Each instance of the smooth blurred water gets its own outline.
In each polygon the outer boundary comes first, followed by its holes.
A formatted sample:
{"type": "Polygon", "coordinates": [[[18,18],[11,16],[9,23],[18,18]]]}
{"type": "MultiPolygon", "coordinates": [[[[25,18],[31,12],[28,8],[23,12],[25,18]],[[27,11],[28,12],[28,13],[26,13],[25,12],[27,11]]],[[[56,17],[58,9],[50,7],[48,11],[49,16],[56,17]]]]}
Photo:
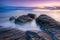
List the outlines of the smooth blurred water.
{"type": "Polygon", "coordinates": [[[8,28],[6,27],[13,28],[14,28],[25,31],[30,30],[36,30],[41,31],[39,27],[38,28],[35,22],[35,20],[31,21],[33,22],[26,23],[22,25],[16,24],[13,22],[9,21],[9,18],[12,16],[18,16],[16,17],[23,15],[27,15],[29,13],[33,13],[33,12],[21,10],[15,10],[13,11],[0,13],[0,26],[3,26],[3,28],[8,28]]]}
{"type": "Polygon", "coordinates": [[[60,21],[60,13],[47,12],[38,11],[40,12],[36,11],[32,11],[20,10],[14,10],[12,11],[0,13],[0,26],[3,26],[5,29],[7,27],[19,29],[24,31],[31,30],[36,30],[41,31],[40,27],[38,27],[34,19],[32,22],[24,24],[25,25],[20,25],[13,23],[15,22],[10,22],[9,19],[11,16],[18,16],[16,17],[23,15],[27,15],[29,13],[33,13],[37,15],[37,17],[42,14],[44,14],[48,15],[58,21],[60,21]]]}

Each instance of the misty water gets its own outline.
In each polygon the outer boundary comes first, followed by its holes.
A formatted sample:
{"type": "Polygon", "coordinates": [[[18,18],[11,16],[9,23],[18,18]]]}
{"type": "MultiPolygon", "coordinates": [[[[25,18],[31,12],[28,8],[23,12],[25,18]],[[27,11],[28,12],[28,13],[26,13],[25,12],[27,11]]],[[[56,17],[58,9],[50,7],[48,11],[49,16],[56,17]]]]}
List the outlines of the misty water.
{"type": "Polygon", "coordinates": [[[0,26],[3,26],[3,28],[8,28],[6,27],[13,28],[14,28],[25,31],[30,30],[36,30],[41,31],[40,27],[42,26],[39,27],[36,23],[34,19],[33,21],[23,24],[23,25],[16,24],[13,22],[9,21],[9,18],[12,16],[18,16],[16,17],[23,15],[27,15],[28,13],[32,13],[37,15],[37,17],[42,14],[44,14],[48,15],[54,19],[60,22],[59,19],[60,21],[60,13],[54,13],[56,12],[52,13],[54,12],[48,12],[36,11],[31,11],[19,10],[15,10],[11,11],[5,12],[0,13],[0,26]]]}

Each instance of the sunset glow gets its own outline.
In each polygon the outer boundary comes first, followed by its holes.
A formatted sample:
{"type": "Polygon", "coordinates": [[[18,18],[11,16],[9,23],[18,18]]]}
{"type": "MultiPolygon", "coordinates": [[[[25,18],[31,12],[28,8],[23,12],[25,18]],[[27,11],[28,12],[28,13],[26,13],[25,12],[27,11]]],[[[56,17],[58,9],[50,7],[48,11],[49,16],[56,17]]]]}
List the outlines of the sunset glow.
{"type": "Polygon", "coordinates": [[[60,0],[2,0],[0,1],[1,5],[8,6],[18,6],[31,7],[38,7],[42,8],[46,6],[52,7],[56,6],[60,6],[60,0]]]}
{"type": "Polygon", "coordinates": [[[45,9],[35,9],[32,11],[49,11],[51,10],[45,9]]]}
{"type": "Polygon", "coordinates": [[[53,3],[39,3],[35,4],[37,3],[30,4],[28,5],[27,3],[26,7],[38,7],[43,8],[47,6],[47,7],[51,7],[60,6],[60,3],[56,3],[52,2],[53,3]]]}

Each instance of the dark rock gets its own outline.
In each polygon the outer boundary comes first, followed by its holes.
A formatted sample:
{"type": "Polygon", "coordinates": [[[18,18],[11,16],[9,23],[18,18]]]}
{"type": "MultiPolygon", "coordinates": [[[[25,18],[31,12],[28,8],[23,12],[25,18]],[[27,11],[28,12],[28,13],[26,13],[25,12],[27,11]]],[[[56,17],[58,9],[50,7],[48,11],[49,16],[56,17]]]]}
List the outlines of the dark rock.
{"type": "Polygon", "coordinates": [[[29,13],[28,16],[34,19],[36,19],[36,15],[34,14],[29,13]]]}
{"type": "Polygon", "coordinates": [[[51,32],[57,37],[55,38],[59,38],[57,39],[60,40],[60,29],[50,28],[47,30],[51,32]]]}
{"type": "Polygon", "coordinates": [[[15,18],[15,23],[23,23],[30,22],[34,19],[36,19],[36,15],[34,14],[29,13],[28,15],[24,15],[20,16],[16,19],[15,18]]]}
{"type": "Polygon", "coordinates": [[[22,30],[12,29],[7,28],[5,29],[1,29],[0,34],[0,40],[26,40],[26,37],[25,32],[21,31],[22,30]],[[2,32],[2,30],[3,30],[3,31],[2,32]]]}
{"type": "Polygon", "coordinates": [[[15,23],[23,23],[30,22],[34,19],[31,18],[27,15],[21,15],[23,16],[19,16],[15,21],[15,23]]]}
{"type": "Polygon", "coordinates": [[[16,19],[16,17],[12,16],[12,18],[11,16],[9,20],[11,21],[16,19]]]}
{"type": "Polygon", "coordinates": [[[60,24],[55,20],[47,15],[43,14],[39,16],[36,20],[37,24],[43,26],[41,27],[45,29],[46,27],[46,29],[50,28],[60,28],[59,25],[60,27],[60,24]]]}
{"type": "Polygon", "coordinates": [[[37,31],[33,32],[35,31],[28,31],[26,32],[27,40],[53,40],[53,38],[50,38],[52,37],[44,32],[39,32],[41,31],[35,32],[37,31]]]}
{"type": "Polygon", "coordinates": [[[56,31],[59,30],[60,30],[60,23],[52,18],[44,14],[40,15],[36,20],[37,24],[42,27],[39,27],[44,31],[46,32],[44,33],[47,33],[52,36],[53,39],[54,37],[54,40],[58,40],[59,39],[60,40],[58,36],[55,36],[58,34],[60,37],[60,34],[57,33],[60,33],[60,32],[56,31]],[[55,33],[56,33],[56,34],[55,35],[55,33]]]}
{"type": "Polygon", "coordinates": [[[1,25],[0,27],[2,27],[1,25]]]}
{"type": "Polygon", "coordinates": [[[40,37],[37,33],[29,31],[26,32],[27,38],[26,36],[27,40],[32,40],[32,38],[39,38],[40,40],[40,37]]]}
{"type": "Polygon", "coordinates": [[[15,29],[11,29],[8,28],[4,29],[0,29],[4,31],[0,31],[1,35],[0,33],[0,40],[52,40],[52,38],[47,34],[43,32],[37,31],[39,32],[34,31],[36,32],[32,31],[25,31],[27,32],[15,29]],[[2,32],[2,33],[1,34],[1,32],[2,32]]]}

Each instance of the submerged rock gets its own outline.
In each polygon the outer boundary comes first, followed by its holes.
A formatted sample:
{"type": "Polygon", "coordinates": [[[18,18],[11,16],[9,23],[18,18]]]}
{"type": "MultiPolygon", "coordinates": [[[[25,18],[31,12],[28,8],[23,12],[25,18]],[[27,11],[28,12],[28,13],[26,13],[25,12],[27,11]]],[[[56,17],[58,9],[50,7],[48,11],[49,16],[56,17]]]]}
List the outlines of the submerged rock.
{"type": "Polygon", "coordinates": [[[41,25],[42,27],[43,28],[47,28],[45,29],[52,28],[59,28],[60,24],[55,20],[47,15],[43,14],[39,16],[36,20],[37,24],[41,25]]]}

